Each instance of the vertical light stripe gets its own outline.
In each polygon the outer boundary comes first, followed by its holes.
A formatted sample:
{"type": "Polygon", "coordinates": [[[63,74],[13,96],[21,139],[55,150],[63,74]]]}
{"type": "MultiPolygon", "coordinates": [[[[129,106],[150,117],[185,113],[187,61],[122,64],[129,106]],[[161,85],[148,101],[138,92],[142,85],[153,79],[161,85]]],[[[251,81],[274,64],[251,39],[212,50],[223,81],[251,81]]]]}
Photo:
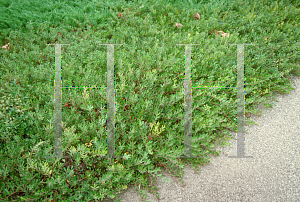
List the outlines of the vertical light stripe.
{"type": "Polygon", "coordinates": [[[184,88],[184,92],[185,96],[184,103],[185,112],[184,117],[184,137],[185,153],[185,157],[192,157],[192,101],[191,92],[192,94],[191,74],[191,44],[187,44],[185,47],[185,73],[184,88]]]}
{"type": "Polygon", "coordinates": [[[54,154],[55,158],[61,158],[62,154],[62,121],[61,106],[62,108],[61,99],[62,95],[61,90],[61,44],[55,44],[55,100],[56,98],[55,103],[54,124],[54,154]]]}
{"type": "Polygon", "coordinates": [[[228,156],[228,158],[253,158],[253,156],[245,156],[245,152],[244,154],[245,148],[245,98],[244,67],[244,45],[252,45],[250,44],[235,44],[233,45],[237,45],[237,156],[228,156]]]}
{"type": "Polygon", "coordinates": [[[115,156],[115,151],[114,132],[114,119],[115,105],[114,101],[115,97],[114,86],[114,45],[124,45],[122,44],[98,44],[101,45],[107,45],[107,157],[105,158],[124,158],[121,156],[115,156]]]}
{"type": "Polygon", "coordinates": [[[54,110],[55,108],[54,117],[54,122],[53,126],[54,132],[54,156],[45,156],[45,158],[54,158],[58,159],[62,158],[62,106],[61,102],[62,98],[62,85],[61,68],[62,70],[61,61],[61,46],[64,45],[70,45],[68,44],[45,44],[48,45],[55,45],[55,72],[54,87],[55,91],[54,98],[54,110]]]}
{"type": "Polygon", "coordinates": [[[108,150],[107,157],[110,158],[114,158],[115,149],[114,136],[114,46],[110,44],[108,44],[107,49],[108,47],[107,58],[107,140],[108,150]]]}
{"type": "Polygon", "coordinates": [[[244,156],[244,151],[245,131],[245,119],[244,115],[245,111],[244,104],[245,100],[244,99],[245,92],[244,83],[244,45],[238,44],[237,47],[237,156],[240,157],[244,156]]]}

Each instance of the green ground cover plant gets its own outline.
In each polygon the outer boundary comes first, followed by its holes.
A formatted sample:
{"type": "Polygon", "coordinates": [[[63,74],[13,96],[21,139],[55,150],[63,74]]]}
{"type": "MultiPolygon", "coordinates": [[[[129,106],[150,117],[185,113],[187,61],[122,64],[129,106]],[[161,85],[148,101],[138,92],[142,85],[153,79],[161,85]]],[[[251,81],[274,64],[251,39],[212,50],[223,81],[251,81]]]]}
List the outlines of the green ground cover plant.
{"type": "MultiPolygon", "coordinates": [[[[174,44],[202,44],[192,47],[192,86],[236,86],[237,78],[237,64],[236,47],[227,44],[250,43],[254,46],[245,46],[245,105],[246,115],[259,113],[254,107],[258,104],[263,104],[268,107],[272,106],[271,99],[278,94],[288,93],[293,89],[288,78],[293,75],[299,76],[299,26],[300,8],[296,1],[215,1],[210,3],[203,1],[167,1],[155,0],[133,1],[43,1],[8,1],[0,1],[1,46],[5,46],[0,51],[0,197],[1,201],[100,201],[107,198],[114,199],[130,185],[134,184],[138,192],[146,199],[145,188],[157,195],[156,187],[152,187],[153,182],[161,176],[160,171],[163,166],[176,178],[182,178],[184,166],[190,163],[196,170],[200,166],[209,162],[212,155],[220,155],[213,149],[217,146],[226,146],[231,137],[229,132],[235,132],[237,109],[236,89],[192,89],[193,149],[192,154],[204,158],[190,159],[174,158],[184,154],[184,89],[183,84],[185,76],[184,46],[178,46],[174,44]],[[107,48],[98,44],[111,43],[124,45],[115,47],[114,59],[115,65],[115,144],[116,156],[124,156],[118,159],[97,158],[106,156],[106,120],[107,116],[106,97],[106,89],[62,89],[63,145],[63,154],[70,158],[58,160],[43,158],[53,153],[54,85],[54,47],[45,44],[70,44],[70,46],[62,46],[62,74],[63,86],[106,86],[107,48]],[[215,33],[220,30],[230,34],[227,38],[215,33]]],[[[251,120],[246,116],[246,125],[252,124],[251,120]]]]}

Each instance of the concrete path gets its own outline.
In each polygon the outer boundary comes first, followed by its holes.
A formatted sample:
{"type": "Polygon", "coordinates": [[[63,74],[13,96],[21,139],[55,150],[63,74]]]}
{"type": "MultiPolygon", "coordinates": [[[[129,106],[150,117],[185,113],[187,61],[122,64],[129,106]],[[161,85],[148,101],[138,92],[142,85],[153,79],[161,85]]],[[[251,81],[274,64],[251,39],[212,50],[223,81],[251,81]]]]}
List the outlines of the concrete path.
{"type": "MultiPolygon", "coordinates": [[[[295,89],[288,94],[276,96],[275,106],[268,109],[258,106],[263,112],[261,117],[252,115],[251,119],[260,125],[245,126],[246,133],[245,136],[245,152],[246,156],[252,156],[255,158],[227,158],[227,156],[232,156],[236,155],[236,140],[231,140],[228,147],[219,147],[215,149],[222,151],[220,157],[211,157],[211,162],[205,165],[200,167],[200,174],[190,166],[185,166],[183,180],[186,186],[182,187],[181,182],[177,183],[168,172],[164,168],[162,173],[164,177],[170,178],[170,182],[163,182],[158,178],[155,184],[158,188],[160,200],[150,193],[147,194],[151,202],[185,202],[189,201],[193,202],[206,201],[211,202],[224,201],[253,201],[257,202],[261,201],[265,202],[284,201],[300,201],[300,80],[297,76],[291,80],[295,89]]],[[[130,185],[128,190],[117,198],[124,202],[142,202],[140,195],[136,192],[134,188],[130,185]]]]}

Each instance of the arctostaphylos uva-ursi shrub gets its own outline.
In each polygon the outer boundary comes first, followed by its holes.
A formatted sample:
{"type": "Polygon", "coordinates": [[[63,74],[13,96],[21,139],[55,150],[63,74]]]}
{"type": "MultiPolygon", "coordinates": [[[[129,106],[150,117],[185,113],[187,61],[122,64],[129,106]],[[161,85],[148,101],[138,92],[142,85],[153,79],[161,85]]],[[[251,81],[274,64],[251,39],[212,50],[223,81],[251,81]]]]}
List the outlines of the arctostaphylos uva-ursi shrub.
{"type": "Polygon", "coordinates": [[[0,121],[1,119],[0,126],[0,149],[5,151],[6,145],[15,140],[16,138],[22,140],[27,139],[31,139],[32,135],[36,134],[36,130],[32,123],[34,123],[31,116],[27,113],[34,108],[25,105],[22,99],[18,96],[19,92],[16,89],[15,83],[10,86],[7,85],[0,89],[0,121]]]}

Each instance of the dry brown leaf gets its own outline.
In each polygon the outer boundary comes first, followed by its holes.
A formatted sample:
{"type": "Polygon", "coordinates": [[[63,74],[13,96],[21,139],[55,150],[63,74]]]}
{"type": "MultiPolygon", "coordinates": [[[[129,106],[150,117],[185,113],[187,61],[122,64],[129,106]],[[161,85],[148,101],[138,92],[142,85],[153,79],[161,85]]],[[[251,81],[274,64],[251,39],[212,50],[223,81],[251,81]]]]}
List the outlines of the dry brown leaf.
{"type": "Polygon", "coordinates": [[[8,50],[9,50],[9,44],[11,43],[9,43],[3,46],[1,47],[8,50]]]}
{"type": "Polygon", "coordinates": [[[222,31],[218,31],[217,30],[216,35],[219,35],[221,32],[221,37],[229,37],[231,35],[229,33],[225,33],[222,31]]]}
{"type": "Polygon", "coordinates": [[[176,26],[178,28],[184,26],[182,24],[175,22],[175,25],[172,26],[176,26]]]}
{"type": "Polygon", "coordinates": [[[223,34],[225,32],[221,31],[217,31],[216,34],[217,35],[219,35],[219,33],[223,34]]]}
{"type": "Polygon", "coordinates": [[[196,13],[195,15],[195,19],[200,19],[200,17],[199,13],[196,13]]]}
{"type": "Polygon", "coordinates": [[[228,33],[223,33],[222,32],[221,37],[229,37],[231,35],[228,33]]]}

